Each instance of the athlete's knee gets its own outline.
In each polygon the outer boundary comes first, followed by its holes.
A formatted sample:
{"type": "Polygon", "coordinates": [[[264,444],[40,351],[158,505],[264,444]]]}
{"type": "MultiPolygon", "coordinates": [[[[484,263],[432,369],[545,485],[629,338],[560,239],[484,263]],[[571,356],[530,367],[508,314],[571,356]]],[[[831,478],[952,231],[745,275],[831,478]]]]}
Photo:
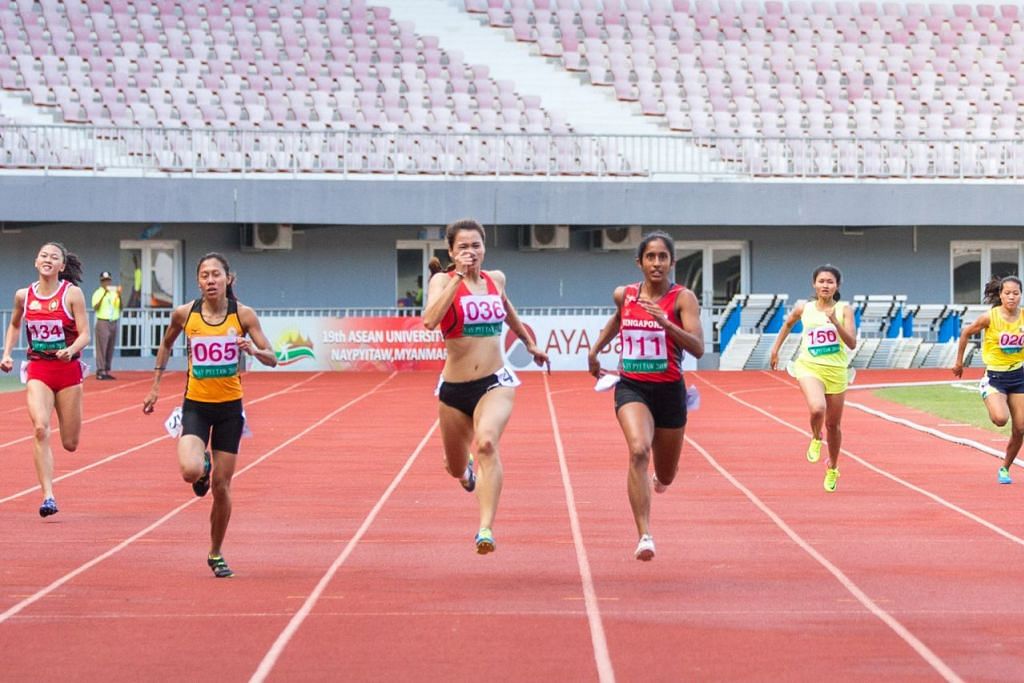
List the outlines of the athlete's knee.
{"type": "Polygon", "coordinates": [[[231,480],[226,478],[222,479],[214,478],[211,483],[211,491],[215,500],[226,500],[230,498],[230,490],[231,480]]]}
{"type": "Polygon", "coordinates": [[[77,450],[79,445],[79,440],[78,435],[74,437],[62,438],[62,445],[65,451],[69,452],[73,452],[77,450]]]}
{"type": "Polygon", "coordinates": [[[824,405],[820,406],[810,406],[810,416],[812,421],[824,420],[826,416],[826,409],[824,405]]]}
{"type": "Polygon", "coordinates": [[[1009,417],[1004,415],[995,415],[991,416],[991,420],[994,425],[998,427],[1002,427],[1006,425],[1009,421],[1009,417]]]}
{"type": "Polygon", "coordinates": [[[34,439],[38,442],[43,442],[48,441],[50,434],[50,428],[48,424],[44,423],[34,423],[33,433],[34,439]]]}
{"type": "Polygon", "coordinates": [[[839,419],[831,418],[827,418],[825,426],[827,431],[831,434],[839,434],[841,427],[839,419]]]}
{"type": "Polygon", "coordinates": [[[642,442],[633,442],[629,444],[629,455],[631,467],[647,467],[650,459],[650,446],[642,442]]]}
{"type": "Polygon", "coordinates": [[[485,458],[494,455],[497,451],[497,439],[494,434],[484,433],[480,433],[475,436],[473,451],[477,458],[485,458]]]}

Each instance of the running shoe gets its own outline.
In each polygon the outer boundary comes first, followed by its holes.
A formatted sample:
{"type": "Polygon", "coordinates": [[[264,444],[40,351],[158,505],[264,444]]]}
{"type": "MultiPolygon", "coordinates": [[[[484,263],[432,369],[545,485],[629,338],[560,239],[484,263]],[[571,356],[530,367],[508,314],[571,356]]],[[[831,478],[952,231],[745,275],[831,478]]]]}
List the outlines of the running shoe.
{"type": "Polygon", "coordinates": [[[819,439],[812,438],[806,453],[807,460],[812,463],[815,463],[819,461],[821,453],[822,441],[819,439]]]}
{"type": "Polygon", "coordinates": [[[645,534],[641,536],[634,554],[635,559],[642,561],[649,561],[653,559],[655,555],[655,545],[652,536],[649,534],[645,534]]]}
{"type": "Polygon", "coordinates": [[[655,493],[660,494],[665,493],[668,489],[668,485],[662,483],[658,480],[656,472],[652,476],[652,481],[653,489],[655,493]]]}
{"type": "MultiPolygon", "coordinates": [[[[1012,484],[1012,480],[1009,474],[1008,468],[1004,467],[1000,467],[998,474],[998,480],[999,484],[1012,484]]],[[[42,509],[41,512],[42,515],[42,509]]]]}
{"type": "Polygon", "coordinates": [[[478,532],[475,538],[476,553],[483,555],[493,552],[495,549],[495,543],[492,532],[489,528],[481,528],[478,532]]]}
{"type": "Polygon", "coordinates": [[[840,475],[838,468],[828,468],[827,467],[823,485],[826,492],[834,492],[836,489],[838,479],[840,475]]]}
{"type": "Polygon", "coordinates": [[[476,480],[474,469],[474,460],[472,455],[470,455],[464,477],[460,479],[460,483],[467,492],[472,492],[475,490],[476,480]]]}
{"type": "Polygon", "coordinates": [[[39,509],[39,515],[44,518],[55,514],[58,512],[58,508],[54,498],[53,497],[49,497],[44,500],[39,509]]]}
{"type": "Polygon", "coordinates": [[[203,475],[192,484],[192,489],[197,497],[202,497],[206,495],[209,490],[210,486],[211,454],[208,450],[204,454],[204,470],[203,475]]]}
{"type": "Polygon", "coordinates": [[[207,561],[216,578],[230,578],[234,576],[233,571],[229,568],[224,559],[221,555],[209,555],[207,561]]]}

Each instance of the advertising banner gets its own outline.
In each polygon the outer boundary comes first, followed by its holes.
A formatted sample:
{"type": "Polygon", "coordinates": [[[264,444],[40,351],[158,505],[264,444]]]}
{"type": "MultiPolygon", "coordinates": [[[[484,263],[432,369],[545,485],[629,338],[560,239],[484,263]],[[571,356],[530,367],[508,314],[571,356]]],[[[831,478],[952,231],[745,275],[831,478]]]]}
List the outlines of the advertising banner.
{"type": "MultiPolygon", "coordinates": [[[[347,371],[441,370],[445,357],[445,347],[439,330],[425,330],[419,317],[373,317],[317,318],[296,316],[261,318],[261,324],[278,357],[279,367],[300,371],[338,370],[347,371]]],[[[583,371],[588,369],[587,356],[608,318],[600,315],[578,315],[574,316],[522,316],[523,322],[534,335],[540,347],[548,354],[552,371],[560,370],[583,371]]],[[[505,326],[501,333],[501,341],[507,364],[519,371],[538,370],[525,345],[505,326]]],[[[598,356],[603,368],[616,369],[621,351],[617,336],[598,356]]],[[[684,358],[684,370],[696,370],[696,361],[688,355],[684,358]]],[[[261,363],[251,363],[250,370],[267,370],[261,363]]]]}

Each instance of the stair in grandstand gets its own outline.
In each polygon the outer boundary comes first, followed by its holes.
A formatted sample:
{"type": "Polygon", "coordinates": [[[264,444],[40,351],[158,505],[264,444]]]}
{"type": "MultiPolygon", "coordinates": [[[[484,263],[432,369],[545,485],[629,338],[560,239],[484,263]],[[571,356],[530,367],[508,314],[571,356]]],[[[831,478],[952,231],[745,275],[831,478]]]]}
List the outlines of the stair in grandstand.
{"type": "Polygon", "coordinates": [[[729,344],[722,353],[719,362],[719,370],[739,370],[744,369],[751,354],[758,344],[761,335],[754,333],[738,333],[732,337],[729,344]]]}
{"type": "Polygon", "coordinates": [[[850,363],[852,367],[859,369],[867,368],[879,345],[882,340],[875,337],[863,338],[860,339],[850,363]]]}

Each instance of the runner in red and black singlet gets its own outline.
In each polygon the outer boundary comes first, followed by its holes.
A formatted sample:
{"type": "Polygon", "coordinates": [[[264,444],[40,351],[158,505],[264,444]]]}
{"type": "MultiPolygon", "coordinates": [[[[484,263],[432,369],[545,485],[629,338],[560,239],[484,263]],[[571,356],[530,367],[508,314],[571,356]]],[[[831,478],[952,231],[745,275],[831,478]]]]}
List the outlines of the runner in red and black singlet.
{"type": "Polygon", "coordinates": [[[484,228],[475,220],[460,220],[448,226],[446,232],[453,267],[442,273],[439,261],[432,261],[427,303],[423,311],[423,325],[432,330],[439,327],[445,340],[447,355],[437,393],[439,397],[439,418],[445,454],[445,466],[450,475],[459,479],[466,490],[476,491],[480,509],[480,526],[474,541],[478,554],[486,554],[496,549],[492,529],[503,482],[502,467],[497,444],[511,414],[518,379],[512,369],[505,366],[501,342],[502,324],[506,324],[521,340],[538,365],[546,363],[547,357],[521,322],[505,292],[505,275],[500,271],[482,271],[485,249],[484,228]]]}
{"type": "Polygon", "coordinates": [[[81,431],[83,366],[79,359],[81,351],[89,342],[89,326],[83,293],[77,285],[81,280],[82,272],[80,260],[59,243],[50,242],[42,246],[36,257],[35,265],[39,278],[37,282],[16,292],[11,321],[6,335],[0,370],[10,372],[14,365],[11,353],[24,323],[28,345],[28,362],[23,375],[30,418],[34,428],[34,455],[37,474],[44,498],[38,513],[45,518],[59,511],[53,495],[52,483],[54,462],[49,440],[51,414],[56,411],[59,423],[62,446],[71,453],[77,449],[81,431]]]}
{"type": "Polygon", "coordinates": [[[655,547],[650,530],[650,490],[652,483],[656,492],[663,493],[676,477],[687,419],[686,390],[681,371],[684,351],[699,359],[705,350],[697,299],[691,291],[672,282],[675,259],[674,242],[667,233],[655,232],[645,236],[637,250],[637,263],[645,278],[639,284],[617,287],[613,296],[617,310],[601,331],[588,356],[590,371],[596,378],[606,374],[598,360],[598,353],[618,334],[621,342],[620,378],[615,387],[615,409],[629,451],[628,494],[639,538],[633,557],[643,561],[654,559],[655,547]],[[652,459],[654,468],[653,477],[648,474],[652,459]]]}
{"type": "Polygon", "coordinates": [[[176,339],[184,331],[188,341],[188,366],[186,390],[182,410],[182,432],[177,449],[182,476],[197,496],[204,496],[212,487],[211,540],[207,563],[217,578],[234,576],[220,552],[232,510],[231,485],[245,423],[242,401],[242,384],[239,376],[243,354],[251,355],[264,365],[276,367],[277,359],[253,309],[238,302],[233,291],[234,276],[225,257],[217,253],[210,253],[200,258],[196,276],[203,295],[198,299],[175,308],[157,354],[153,386],[143,405],[144,412],[151,415],[158,398],[160,381],[176,339]]]}

